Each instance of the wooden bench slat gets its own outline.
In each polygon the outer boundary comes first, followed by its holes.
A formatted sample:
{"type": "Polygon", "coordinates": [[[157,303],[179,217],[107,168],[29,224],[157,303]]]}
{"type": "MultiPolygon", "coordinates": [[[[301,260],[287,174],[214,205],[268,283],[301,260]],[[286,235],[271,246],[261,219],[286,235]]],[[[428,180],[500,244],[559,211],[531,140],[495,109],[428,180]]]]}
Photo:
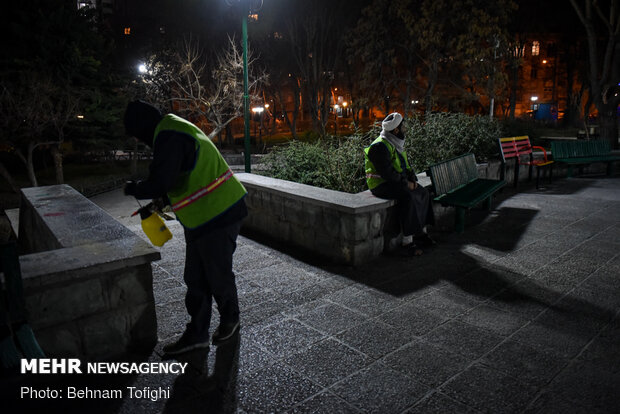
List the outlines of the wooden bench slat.
{"type": "Polygon", "coordinates": [[[531,180],[533,167],[537,167],[536,188],[539,188],[540,174],[540,168],[545,167],[550,167],[550,171],[549,176],[551,181],[552,175],[553,161],[547,159],[546,151],[543,147],[532,146],[528,136],[518,136],[512,137],[499,138],[500,151],[502,155],[502,163],[501,178],[503,179],[505,176],[507,160],[513,158],[515,159],[514,187],[517,187],[519,175],[519,165],[525,165],[529,166],[529,172],[528,179],[531,180]],[[534,147],[543,151],[543,160],[536,160],[533,153],[534,147]],[[521,157],[528,156],[526,160],[521,157]]]}
{"type": "Polygon", "coordinates": [[[614,156],[611,152],[611,146],[609,142],[604,140],[592,140],[590,141],[556,141],[552,142],[552,155],[555,161],[561,162],[569,166],[568,173],[568,177],[572,176],[572,166],[588,164],[600,162],[607,163],[607,175],[612,175],[613,162],[620,161],[620,157],[614,156]]]}
{"type": "Polygon", "coordinates": [[[478,178],[478,173],[474,154],[466,154],[461,156],[448,160],[430,166],[428,171],[436,196],[434,200],[445,206],[452,206],[457,209],[456,214],[455,225],[457,232],[462,232],[464,227],[464,209],[468,209],[486,200],[490,203],[492,195],[506,183],[502,180],[494,180],[478,178]]]}

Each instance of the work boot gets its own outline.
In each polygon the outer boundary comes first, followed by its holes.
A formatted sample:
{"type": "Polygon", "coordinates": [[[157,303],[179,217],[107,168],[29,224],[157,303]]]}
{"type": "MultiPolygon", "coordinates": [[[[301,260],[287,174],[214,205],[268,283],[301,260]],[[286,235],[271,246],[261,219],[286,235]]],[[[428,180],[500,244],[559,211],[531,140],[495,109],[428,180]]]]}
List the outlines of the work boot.
{"type": "Polygon", "coordinates": [[[186,331],[179,340],[171,344],[167,345],[163,347],[163,351],[168,355],[177,355],[191,351],[196,349],[205,348],[209,348],[209,340],[198,340],[186,331]]]}
{"type": "Polygon", "coordinates": [[[220,344],[230,339],[233,335],[239,331],[240,327],[240,323],[241,322],[237,321],[232,323],[220,323],[219,327],[218,327],[213,335],[212,340],[212,344],[220,344]]]}

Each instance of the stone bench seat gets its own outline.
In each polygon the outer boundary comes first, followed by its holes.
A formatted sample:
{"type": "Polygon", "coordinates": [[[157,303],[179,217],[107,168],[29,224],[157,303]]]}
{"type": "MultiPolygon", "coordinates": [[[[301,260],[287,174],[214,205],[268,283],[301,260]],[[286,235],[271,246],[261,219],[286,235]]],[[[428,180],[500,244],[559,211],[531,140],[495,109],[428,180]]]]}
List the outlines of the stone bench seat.
{"type": "Polygon", "coordinates": [[[150,351],[157,341],[157,327],[152,282],[151,262],[160,259],[160,253],[96,205],[68,185],[59,185],[23,189],[19,217],[18,243],[20,247],[20,262],[26,306],[29,316],[29,321],[42,348],[49,357],[77,357],[95,360],[107,359],[129,353],[150,351]]]}

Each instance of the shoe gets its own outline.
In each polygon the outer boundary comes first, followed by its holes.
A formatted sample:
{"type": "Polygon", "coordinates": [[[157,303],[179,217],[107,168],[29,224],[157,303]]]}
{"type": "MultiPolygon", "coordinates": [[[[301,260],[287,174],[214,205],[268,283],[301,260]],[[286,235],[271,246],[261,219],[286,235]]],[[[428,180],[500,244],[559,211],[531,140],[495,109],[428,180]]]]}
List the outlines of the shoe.
{"type": "Polygon", "coordinates": [[[176,355],[188,352],[196,349],[205,348],[209,348],[209,341],[200,341],[192,340],[188,334],[184,333],[179,340],[171,344],[164,346],[163,349],[164,353],[168,355],[176,355]]]}
{"type": "Polygon", "coordinates": [[[423,247],[431,247],[437,245],[436,241],[429,237],[428,234],[425,233],[423,234],[414,238],[416,244],[423,247]]]}
{"type": "Polygon", "coordinates": [[[231,338],[234,334],[238,332],[240,328],[240,323],[241,322],[237,321],[233,323],[220,323],[219,327],[218,327],[213,335],[212,340],[212,344],[219,344],[224,342],[231,338]]]}

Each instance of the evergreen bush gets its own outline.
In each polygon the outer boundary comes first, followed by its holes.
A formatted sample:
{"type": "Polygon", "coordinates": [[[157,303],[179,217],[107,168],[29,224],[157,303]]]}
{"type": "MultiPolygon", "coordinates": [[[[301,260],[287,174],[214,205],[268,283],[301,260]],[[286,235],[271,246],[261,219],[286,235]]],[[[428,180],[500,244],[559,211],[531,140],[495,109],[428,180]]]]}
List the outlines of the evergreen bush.
{"type": "Polygon", "coordinates": [[[487,116],[472,116],[460,113],[434,113],[425,116],[423,121],[420,117],[410,118],[406,121],[406,138],[405,146],[411,166],[418,172],[424,171],[429,165],[467,153],[474,153],[479,162],[487,159],[498,152],[497,140],[502,134],[501,124],[495,119],[491,119],[487,116]]]}
{"type": "MultiPolygon", "coordinates": [[[[357,132],[349,137],[329,137],[313,142],[292,141],[288,144],[274,148],[265,158],[266,175],[277,178],[334,190],[355,193],[366,190],[364,163],[364,149],[378,137],[381,129],[379,124],[375,124],[368,133],[357,132]]],[[[417,173],[422,172],[431,164],[469,152],[476,154],[477,160],[482,161],[497,153],[497,138],[501,136],[501,126],[499,122],[486,116],[472,116],[456,113],[438,113],[425,116],[424,123],[420,117],[406,120],[406,139],[405,146],[410,163],[417,173]]]]}

